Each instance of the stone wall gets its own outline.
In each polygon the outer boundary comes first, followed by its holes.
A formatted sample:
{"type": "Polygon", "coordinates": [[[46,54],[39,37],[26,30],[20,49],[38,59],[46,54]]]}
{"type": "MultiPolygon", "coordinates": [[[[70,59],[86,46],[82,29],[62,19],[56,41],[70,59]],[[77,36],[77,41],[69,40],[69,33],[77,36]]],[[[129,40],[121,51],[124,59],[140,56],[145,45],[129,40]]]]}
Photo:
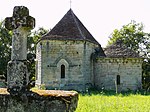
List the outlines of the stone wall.
{"type": "Polygon", "coordinates": [[[94,85],[100,89],[104,87],[105,89],[110,90],[115,90],[117,86],[119,91],[130,90],[136,90],[140,88],[141,88],[142,66],[142,59],[134,58],[98,58],[93,64],[92,54],[98,46],[98,45],[92,43],[87,41],[80,41],[62,40],[64,41],[58,40],[43,40],[37,44],[37,76],[36,85],[40,86],[42,85],[46,87],[46,89],[59,89],[70,90],[85,91],[85,89],[91,87],[89,86],[94,85]],[[65,65],[65,77],[61,79],[61,65],[65,65]],[[117,84],[117,78],[119,75],[119,80],[120,84],[117,84]]]}
{"type": "Polygon", "coordinates": [[[78,102],[78,93],[76,92],[63,91],[59,91],[37,90],[33,92],[28,92],[15,96],[9,94],[6,90],[6,88],[0,88],[0,112],[73,112],[76,110],[78,102]]]}
{"type": "Polygon", "coordinates": [[[37,46],[37,75],[38,73],[37,78],[36,84],[39,85],[45,85],[47,89],[64,89],[68,90],[72,89],[80,91],[84,90],[87,83],[93,83],[93,66],[91,62],[91,55],[94,51],[94,48],[98,46],[97,45],[89,42],[84,41],[62,40],[64,41],[58,40],[44,40],[40,42],[39,42],[37,46]],[[65,78],[61,78],[61,65],[64,65],[65,67],[65,78]]]}
{"type": "Polygon", "coordinates": [[[142,59],[134,58],[102,58],[98,58],[96,63],[95,64],[95,85],[100,89],[105,88],[103,89],[111,90],[115,90],[116,88],[117,87],[119,91],[134,90],[140,89],[141,87],[142,79],[141,81],[142,75],[142,59]],[[116,87],[117,81],[117,75],[119,75],[120,79],[120,85],[119,83],[116,87]]]}

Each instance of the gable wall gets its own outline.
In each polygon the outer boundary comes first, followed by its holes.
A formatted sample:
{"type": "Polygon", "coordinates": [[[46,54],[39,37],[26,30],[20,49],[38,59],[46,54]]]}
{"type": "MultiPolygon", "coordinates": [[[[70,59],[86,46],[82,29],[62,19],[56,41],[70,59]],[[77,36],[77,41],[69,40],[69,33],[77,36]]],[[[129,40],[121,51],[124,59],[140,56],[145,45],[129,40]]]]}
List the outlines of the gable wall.
{"type": "Polygon", "coordinates": [[[110,90],[116,90],[116,87],[118,88],[118,91],[131,90],[136,90],[140,88],[141,88],[142,66],[142,59],[132,59],[114,58],[99,58],[95,64],[95,86],[99,88],[100,89],[105,88],[103,89],[110,90]],[[116,86],[116,78],[118,74],[119,76],[120,74],[120,85],[116,86]]]}

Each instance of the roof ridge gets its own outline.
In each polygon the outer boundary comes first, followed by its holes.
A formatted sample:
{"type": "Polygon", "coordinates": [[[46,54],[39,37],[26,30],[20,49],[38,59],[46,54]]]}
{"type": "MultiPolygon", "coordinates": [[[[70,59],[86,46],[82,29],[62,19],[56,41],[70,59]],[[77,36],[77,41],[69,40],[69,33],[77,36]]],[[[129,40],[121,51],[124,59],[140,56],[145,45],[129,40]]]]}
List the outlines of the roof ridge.
{"type": "Polygon", "coordinates": [[[76,25],[79,31],[79,32],[84,39],[86,39],[86,38],[82,32],[77,21],[75,16],[72,10],[73,9],[69,9],[71,10],[71,13],[75,22],[76,25]]]}

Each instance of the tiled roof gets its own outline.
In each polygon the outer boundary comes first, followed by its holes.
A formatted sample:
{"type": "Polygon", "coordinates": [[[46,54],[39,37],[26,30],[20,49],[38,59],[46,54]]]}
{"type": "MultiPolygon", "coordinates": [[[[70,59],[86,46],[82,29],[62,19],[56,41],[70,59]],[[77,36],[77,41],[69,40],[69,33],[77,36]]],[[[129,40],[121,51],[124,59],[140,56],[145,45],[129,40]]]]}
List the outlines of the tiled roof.
{"type": "Polygon", "coordinates": [[[41,40],[85,40],[96,43],[97,44],[99,44],[90,33],[81,22],[73,12],[71,8],[64,16],[56,25],[47,35],[43,36],[41,40]]]}
{"type": "Polygon", "coordinates": [[[115,58],[139,58],[140,57],[139,54],[130,49],[124,45],[122,41],[117,41],[117,42],[111,45],[106,48],[105,49],[104,51],[106,55],[106,57],[115,58]]]}

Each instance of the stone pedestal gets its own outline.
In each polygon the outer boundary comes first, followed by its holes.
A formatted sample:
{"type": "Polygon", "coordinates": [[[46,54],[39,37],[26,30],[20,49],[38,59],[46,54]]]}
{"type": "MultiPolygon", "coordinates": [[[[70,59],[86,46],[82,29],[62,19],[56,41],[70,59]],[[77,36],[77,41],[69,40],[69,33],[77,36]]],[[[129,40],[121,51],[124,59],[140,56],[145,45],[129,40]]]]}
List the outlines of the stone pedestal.
{"type": "Polygon", "coordinates": [[[9,92],[13,94],[17,94],[17,92],[22,91],[22,92],[27,90],[24,90],[28,88],[26,87],[29,81],[28,77],[27,62],[25,61],[9,61],[8,65],[7,66],[8,71],[7,72],[7,82],[8,82],[7,86],[9,87],[8,90],[9,92]]]}

